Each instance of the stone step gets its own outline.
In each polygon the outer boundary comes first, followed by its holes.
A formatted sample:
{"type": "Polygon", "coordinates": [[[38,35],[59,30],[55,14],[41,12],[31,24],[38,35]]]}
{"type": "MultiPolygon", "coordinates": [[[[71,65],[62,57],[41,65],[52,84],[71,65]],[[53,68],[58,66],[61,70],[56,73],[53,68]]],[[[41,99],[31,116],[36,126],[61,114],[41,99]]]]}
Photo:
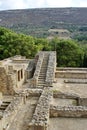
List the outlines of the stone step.
{"type": "Polygon", "coordinates": [[[46,71],[42,72],[41,71],[39,75],[46,75],[46,71]]]}
{"type": "Polygon", "coordinates": [[[46,76],[46,73],[40,73],[39,77],[40,76],[46,76]]]}
{"type": "Polygon", "coordinates": [[[38,81],[43,81],[41,80],[45,81],[45,77],[43,78],[39,78],[38,81]]]}
{"type": "Polygon", "coordinates": [[[42,68],[47,68],[47,65],[42,65],[41,68],[44,67],[42,68]]]}
{"type": "Polygon", "coordinates": [[[7,107],[9,105],[7,104],[1,104],[2,107],[7,107]]]}
{"type": "Polygon", "coordinates": [[[37,84],[39,85],[45,85],[45,83],[43,82],[39,83],[37,84]]]}
{"type": "Polygon", "coordinates": [[[7,104],[11,104],[10,103],[9,101],[3,101],[3,103],[7,104]]]}
{"type": "Polygon", "coordinates": [[[46,82],[44,81],[38,81],[38,85],[39,83],[42,84],[46,82]]]}
{"type": "Polygon", "coordinates": [[[39,79],[38,82],[45,82],[45,78],[43,79],[39,79]]]}
{"type": "Polygon", "coordinates": [[[41,86],[45,85],[45,83],[40,83],[37,85],[41,86]]]}
{"type": "Polygon", "coordinates": [[[42,77],[39,77],[38,80],[42,80],[40,79],[45,80],[46,78],[46,76],[42,77]]]}
{"type": "Polygon", "coordinates": [[[45,85],[38,85],[38,87],[43,87],[45,85]]]}
{"type": "Polygon", "coordinates": [[[43,75],[45,76],[39,76],[38,80],[39,79],[43,79],[47,76],[43,75]]]}
{"type": "Polygon", "coordinates": [[[46,68],[47,68],[47,65],[43,64],[45,65],[40,66],[46,68]]]}
{"type": "Polygon", "coordinates": [[[40,71],[40,72],[43,71],[41,72],[47,71],[47,68],[44,69],[43,67],[40,71]]]}
{"type": "Polygon", "coordinates": [[[47,71],[47,67],[46,69],[41,69],[40,72],[42,72],[47,71]]]}
{"type": "Polygon", "coordinates": [[[42,72],[38,75],[41,76],[46,76],[46,73],[42,72]]]}
{"type": "Polygon", "coordinates": [[[0,106],[0,110],[5,110],[7,108],[5,107],[0,106]]]}
{"type": "Polygon", "coordinates": [[[47,71],[47,67],[46,69],[41,69],[40,72],[46,72],[47,71]]]}

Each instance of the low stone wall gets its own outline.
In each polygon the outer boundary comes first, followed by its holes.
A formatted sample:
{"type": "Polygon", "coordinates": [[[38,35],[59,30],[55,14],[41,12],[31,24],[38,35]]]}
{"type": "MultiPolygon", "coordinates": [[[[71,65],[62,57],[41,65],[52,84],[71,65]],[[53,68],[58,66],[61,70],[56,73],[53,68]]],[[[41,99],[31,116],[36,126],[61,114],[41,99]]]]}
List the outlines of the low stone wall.
{"type": "Polygon", "coordinates": [[[72,99],[78,99],[79,97],[79,95],[70,93],[64,93],[60,91],[54,90],[53,91],[53,97],[56,98],[60,98],[65,99],[63,98],[72,99]]]}
{"type": "Polygon", "coordinates": [[[78,68],[66,67],[58,67],[57,66],[56,71],[87,71],[87,68],[78,68]]]}
{"type": "Polygon", "coordinates": [[[85,71],[56,71],[55,74],[55,78],[71,78],[82,79],[86,79],[87,77],[87,72],[85,71]]]}
{"type": "Polygon", "coordinates": [[[83,106],[85,107],[81,106],[55,106],[51,105],[50,108],[50,118],[56,117],[54,118],[59,117],[80,117],[87,118],[87,107],[83,106]]]}
{"type": "Polygon", "coordinates": [[[45,82],[46,80],[46,85],[49,86],[51,86],[53,82],[55,77],[56,65],[56,52],[50,52],[49,58],[47,71],[46,76],[46,78],[45,82]]]}
{"type": "Polygon", "coordinates": [[[0,130],[5,130],[3,129],[7,130],[8,130],[8,129],[16,114],[18,110],[21,106],[23,102],[21,97],[14,97],[16,98],[12,101],[11,102],[4,112],[0,112],[0,130]]]}
{"type": "Polygon", "coordinates": [[[32,89],[28,88],[24,90],[22,90],[22,91],[17,93],[18,95],[22,95],[23,97],[23,95],[27,97],[40,97],[41,93],[42,95],[43,90],[41,89],[32,89]]]}
{"type": "Polygon", "coordinates": [[[44,88],[44,89],[40,98],[39,99],[38,103],[35,110],[31,123],[29,125],[29,130],[47,130],[48,125],[49,121],[49,111],[51,98],[53,97],[52,92],[49,88],[44,88]]]}
{"type": "Polygon", "coordinates": [[[73,84],[71,83],[80,84],[87,84],[87,79],[66,79],[65,78],[64,83],[68,83],[73,84]]]}

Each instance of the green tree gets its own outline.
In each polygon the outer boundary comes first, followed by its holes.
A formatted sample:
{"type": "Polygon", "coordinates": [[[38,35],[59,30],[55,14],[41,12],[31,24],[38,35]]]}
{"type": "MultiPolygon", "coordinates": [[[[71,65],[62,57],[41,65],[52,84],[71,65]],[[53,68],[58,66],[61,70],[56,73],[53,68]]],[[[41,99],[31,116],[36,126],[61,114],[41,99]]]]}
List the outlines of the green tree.
{"type": "Polygon", "coordinates": [[[75,41],[71,40],[60,40],[56,38],[51,41],[52,49],[52,50],[56,50],[57,54],[57,60],[58,66],[67,67],[80,67],[82,64],[83,56],[83,52],[79,46],[75,41]]]}

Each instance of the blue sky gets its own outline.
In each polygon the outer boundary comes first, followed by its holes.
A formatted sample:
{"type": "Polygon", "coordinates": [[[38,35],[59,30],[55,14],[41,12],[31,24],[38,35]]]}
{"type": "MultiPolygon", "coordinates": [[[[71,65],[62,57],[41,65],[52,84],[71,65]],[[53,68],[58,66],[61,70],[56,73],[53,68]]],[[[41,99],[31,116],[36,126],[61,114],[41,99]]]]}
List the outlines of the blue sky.
{"type": "Polygon", "coordinates": [[[0,0],[0,10],[6,10],[15,9],[19,9],[34,8],[40,8],[55,7],[87,7],[87,0],[0,0]]]}

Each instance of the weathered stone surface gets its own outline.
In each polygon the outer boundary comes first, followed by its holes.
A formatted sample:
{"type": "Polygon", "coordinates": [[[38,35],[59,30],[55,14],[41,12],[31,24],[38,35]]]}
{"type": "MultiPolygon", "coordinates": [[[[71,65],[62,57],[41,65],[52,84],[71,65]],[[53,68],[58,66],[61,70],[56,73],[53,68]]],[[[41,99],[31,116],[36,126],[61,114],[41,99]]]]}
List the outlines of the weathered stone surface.
{"type": "MultiPolygon", "coordinates": [[[[50,102],[53,95],[52,94],[52,90],[51,92],[50,88],[44,88],[43,93],[42,91],[42,95],[41,95],[36,108],[31,122],[30,125],[31,127],[36,126],[40,126],[47,127],[49,119],[49,114],[50,102]]],[[[42,130],[44,130],[43,128],[42,130]]]]}
{"type": "Polygon", "coordinates": [[[86,118],[87,116],[87,107],[83,106],[52,106],[51,104],[50,109],[50,117],[81,117],[86,118]]]}
{"type": "Polygon", "coordinates": [[[47,86],[51,86],[53,82],[55,77],[56,63],[56,52],[51,52],[49,56],[48,66],[47,70],[46,79],[46,84],[47,86]]]}

